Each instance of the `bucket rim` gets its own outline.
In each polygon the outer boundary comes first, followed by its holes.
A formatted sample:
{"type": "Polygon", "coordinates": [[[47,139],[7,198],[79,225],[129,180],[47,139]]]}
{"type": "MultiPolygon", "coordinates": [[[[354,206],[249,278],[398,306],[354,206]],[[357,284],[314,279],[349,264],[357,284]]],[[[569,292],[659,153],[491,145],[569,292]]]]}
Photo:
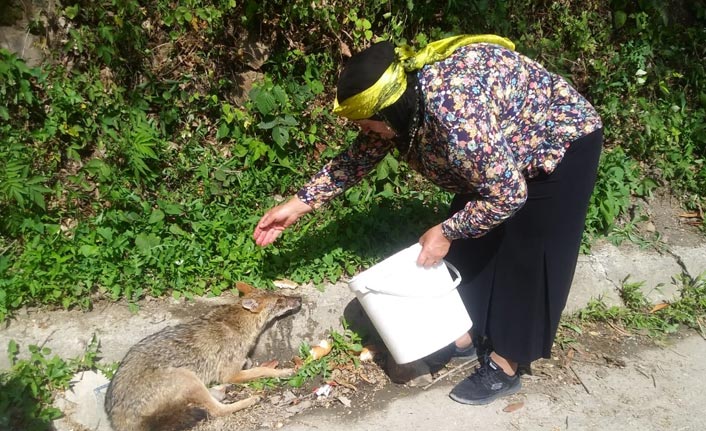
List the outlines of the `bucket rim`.
{"type": "Polygon", "coordinates": [[[349,288],[354,292],[363,294],[367,292],[370,292],[405,298],[435,298],[444,296],[456,289],[459,285],[461,281],[461,276],[459,271],[453,264],[443,259],[440,264],[444,264],[454,273],[455,277],[452,283],[443,290],[437,291],[432,294],[413,294],[397,291],[392,291],[375,287],[363,286],[354,286],[354,282],[364,280],[366,277],[360,277],[360,274],[348,281],[349,288]]]}

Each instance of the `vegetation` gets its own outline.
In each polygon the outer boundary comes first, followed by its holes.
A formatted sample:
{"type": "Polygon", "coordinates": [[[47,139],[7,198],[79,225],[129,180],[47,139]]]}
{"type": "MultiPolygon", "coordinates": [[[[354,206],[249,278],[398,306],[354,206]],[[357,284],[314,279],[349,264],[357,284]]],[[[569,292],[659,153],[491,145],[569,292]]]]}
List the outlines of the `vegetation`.
{"type": "MultiPolygon", "coordinates": [[[[53,405],[56,393],[70,388],[70,383],[77,372],[89,370],[95,370],[110,378],[117,368],[117,364],[104,364],[99,361],[99,342],[94,336],[84,354],[77,358],[65,359],[53,354],[49,348],[32,345],[28,346],[29,357],[25,359],[18,359],[20,347],[13,341],[9,342],[8,351],[12,367],[6,371],[0,371],[0,425],[4,429],[31,431],[41,431],[51,429],[51,422],[64,414],[53,405]]],[[[247,384],[256,389],[280,386],[285,383],[293,387],[299,387],[317,378],[328,379],[336,368],[360,365],[359,355],[363,348],[361,342],[360,336],[348,328],[344,321],[344,333],[330,332],[330,351],[326,356],[315,358],[310,353],[310,346],[303,342],[299,350],[301,362],[295,375],[287,379],[266,378],[255,381],[247,384]]]]}
{"type": "MultiPolygon", "coordinates": [[[[606,146],[588,216],[584,248],[597,236],[607,235],[616,241],[634,237],[637,198],[649,198],[659,186],[669,188],[706,229],[702,209],[706,199],[706,70],[706,8],[701,2],[642,0],[541,1],[517,0],[430,1],[332,0],[328,2],[204,0],[144,0],[78,0],[33,16],[27,29],[44,40],[50,56],[42,67],[30,67],[15,54],[0,48],[0,321],[24,304],[90,308],[96,297],[135,302],[146,296],[219,294],[237,279],[265,287],[279,277],[318,284],[347,276],[417,238],[422,230],[443,218],[449,197],[413,175],[408,167],[389,157],[365,180],[326,208],[309,216],[267,250],[255,247],[250,235],[262,211],[296,190],[326,159],[352,141],[354,134],[329,112],[337,69],[346,56],[383,37],[418,46],[451,33],[498,33],[512,38],[520,51],[568,78],[599,109],[605,124],[606,146]],[[258,76],[250,90],[250,76],[258,76]]],[[[12,1],[2,4],[4,21],[15,19],[20,6],[12,1]]]]}
{"type": "Polygon", "coordinates": [[[62,412],[51,405],[56,391],[69,389],[72,378],[78,372],[97,368],[111,377],[114,366],[100,365],[97,360],[99,345],[98,340],[94,337],[83,355],[77,358],[66,360],[56,355],[51,356],[51,350],[34,345],[28,347],[29,359],[19,359],[19,346],[13,341],[7,346],[12,366],[11,370],[0,372],[0,428],[5,429],[37,431],[50,429],[51,421],[62,416],[62,412]]]}
{"type": "Polygon", "coordinates": [[[653,304],[644,296],[641,282],[630,282],[626,279],[621,287],[620,294],[624,306],[607,306],[603,300],[597,300],[591,301],[586,308],[580,311],[578,315],[582,320],[597,321],[609,321],[617,323],[628,330],[655,336],[662,336],[676,332],[681,326],[697,330],[704,336],[704,318],[706,318],[706,279],[703,275],[694,279],[679,277],[674,282],[681,285],[679,298],[668,303],[653,304]]]}
{"type": "Polygon", "coordinates": [[[416,177],[390,156],[363,183],[283,237],[274,248],[260,249],[250,239],[254,224],[265,208],[295,191],[324,160],[351,141],[355,135],[329,113],[337,67],[347,55],[382,37],[418,45],[450,33],[489,32],[507,35],[517,42],[519,50],[568,78],[597,106],[605,122],[607,144],[586,226],[586,249],[594,236],[629,237],[635,197],[649,197],[658,186],[668,186],[689,209],[701,214],[706,186],[706,105],[704,59],[706,9],[698,2],[625,1],[557,2],[502,1],[444,2],[409,1],[405,2],[335,0],[330,2],[197,0],[179,2],[114,0],[78,1],[32,20],[29,30],[46,38],[52,59],[40,67],[29,67],[14,54],[0,49],[0,213],[0,319],[24,304],[44,304],[88,308],[95,297],[136,301],[145,296],[218,294],[238,279],[265,286],[278,276],[319,283],[349,275],[400,246],[413,241],[425,227],[442,219],[449,197],[416,177]],[[261,74],[252,89],[243,95],[243,77],[255,69],[261,74]]]}
{"type": "Polygon", "coordinates": [[[583,334],[586,324],[595,323],[606,323],[622,335],[633,335],[649,337],[659,341],[686,328],[694,330],[706,339],[706,273],[694,278],[681,275],[673,278],[674,285],[679,287],[678,295],[671,301],[654,304],[644,294],[643,282],[633,282],[626,278],[619,289],[621,305],[609,305],[601,298],[591,300],[586,307],[569,316],[563,316],[555,341],[561,349],[566,349],[578,341],[576,337],[583,334]]]}

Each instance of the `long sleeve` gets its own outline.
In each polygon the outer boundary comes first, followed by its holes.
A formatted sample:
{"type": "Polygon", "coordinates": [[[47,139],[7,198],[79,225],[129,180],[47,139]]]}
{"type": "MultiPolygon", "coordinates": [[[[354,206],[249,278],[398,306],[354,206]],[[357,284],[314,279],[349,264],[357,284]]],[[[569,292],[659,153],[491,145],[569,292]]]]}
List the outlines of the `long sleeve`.
{"type": "Polygon", "coordinates": [[[303,187],[297,192],[297,197],[305,203],[316,209],[358,182],[377,165],[393,147],[393,142],[371,138],[361,132],[355,141],[343,152],[333,158],[303,187]]]}
{"type": "Polygon", "coordinates": [[[479,198],[471,201],[461,210],[442,223],[442,229],[446,238],[455,239],[481,236],[504,221],[524,205],[527,198],[527,187],[525,179],[515,161],[512,152],[496,124],[487,114],[473,122],[465,122],[462,127],[452,131],[449,135],[454,151],[451,156],[462,167],[461,171],[467,175],[479,198]]]}
{"type": "MultiPolygon", "coordinates": [[[[424,98],[426,116],[418,144],[409,153],[408,161],[410,165],[443,189],[456,193],[471,193],[476,197],[462,210],[454,214],[442,223],[443,234],[450,239],[480,237],[510,217],[524,205],[527,199],[527,179],[542,173],[551,173],[563,156],[569,142],[600,126],[600,119],[591,114],[592,108],[587,104],[575,114],[573,109],[562,117],[553,115],[553,91],[562,81],[529,59],[515,52],[490,44],[473,44],[459,49],[452,58],[429,65],[420,71],[418,82],[424,98]],[[574,121],[581,129],[556,127],[574,121]]],[[[575,106],[571,101],[584,100],[573,90],[562,105],[575,106]]]]}

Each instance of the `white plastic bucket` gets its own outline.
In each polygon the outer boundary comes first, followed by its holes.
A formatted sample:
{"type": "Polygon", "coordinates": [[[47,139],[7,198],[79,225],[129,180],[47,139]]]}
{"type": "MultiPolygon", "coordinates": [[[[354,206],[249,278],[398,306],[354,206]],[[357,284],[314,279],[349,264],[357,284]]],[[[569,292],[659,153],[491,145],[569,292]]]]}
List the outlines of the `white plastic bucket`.
{"type": "Polygon", "coordinates": [[[417,265],[416,261],[422,245],[416,244],[397,253],[358,275],[349,281],[349,287],[355,294],[393,357],[398,364],[405,364],[424,357],[451,343],[471,328],[472,322],[456,288],[461,281],[461,277],[457,269],[445,261],[431,268],[426,269],[417,265]],[[454,273],[455,278],[450,274],[449,269],[454,273]]]}

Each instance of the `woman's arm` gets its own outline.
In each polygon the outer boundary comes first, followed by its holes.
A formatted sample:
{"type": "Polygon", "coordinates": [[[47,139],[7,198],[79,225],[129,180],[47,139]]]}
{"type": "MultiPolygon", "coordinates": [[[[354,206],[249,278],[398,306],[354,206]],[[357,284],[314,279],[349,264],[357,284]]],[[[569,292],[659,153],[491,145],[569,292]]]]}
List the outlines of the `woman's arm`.
{"type": "Polygon", "coordinates": [[[253,237],[257,245],[264,246],[271,244],[279,237],[284,230],[293,224],[303,215],[317,208],[349,187],[360,181],[378,162],[382,160],[393,145],[391,141],[376,139],[360,134],[356,140],[348,149],[331,160],[294,196],[285,203],[271,209],[263,215],[254,230],[253,237]]]}
{"type": "Polygon", "coordinates": [[[352,186],[356,184],[378,164],[393,147],[393,142],[389,140],[383,140],[360,132],[356,139],[347,150],[341,153],[328,162],[307,184],[302,187],[296,195],[300,200],[315,209],[319,207],[352,186]]]}

